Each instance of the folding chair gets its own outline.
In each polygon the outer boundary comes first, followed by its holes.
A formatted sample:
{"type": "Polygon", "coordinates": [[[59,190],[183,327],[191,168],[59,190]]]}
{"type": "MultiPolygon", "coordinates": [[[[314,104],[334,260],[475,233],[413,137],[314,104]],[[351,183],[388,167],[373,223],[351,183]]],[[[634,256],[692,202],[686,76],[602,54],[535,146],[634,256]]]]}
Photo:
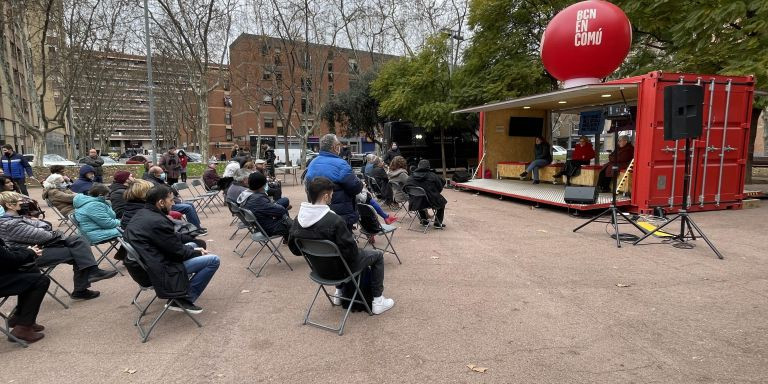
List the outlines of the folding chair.
{"type": "Polygon", "coordinates": [[[236,224],[236,229],[229,238],[229,241],[233,239],[241,229],[247,229],[248,225],[241,220],[239,215],[240,209],[236,202],[235,202],[227,198],[226,204],[229,210],[233,217],[233,219],[230,225],[236,224]]]}
{"type": "MultiPolygon", "coordinates": [[[[0,315],[3,319],[4,323],[2,327],[0,327],[0,331],[7,336],[8,340],[16,343],[25,348],[29,345],[24,341],[16,337],[10,333],[9,319],[13,314],[14,309],[8,315],[0,311],[0,315]]],[[[4,297],[0,297],[0,309],[4,305],[9,298],[9,295],[4,297]]]]}
{"type": "Polygon", "coordinates": [[[281,235],[277,235],[269,236],[260,224],[252,212],[247,209],[241,209],[240,212],[245,223],[249,225],[249,231],[251,234],[251,242],[243,252],[243,256],[253,243],[258,243],[262,246],[253,257],[247,268],[246,268],[258,277],[266,265],[273,256],[275,258],[279,264],[283,260],[292,272],[293,269],[279,250],[279,242],[277,245],[271,240],[284,237],[281,235]],[[271,251],[270,255],[266,258],[257,272],[252,269],[252,265],[261,252],[266,247],[271,251]]]}
{"type": "Polygon", "coordinates": [[[428,210],[431,210],[432,218],[427,217],[427,224],[422,231],[418,229],[412,229],[412,225],[417,219],[421,220],[417,210],[412,210],[410,202],[408,210],[415,213],[411,221],[410,221],[408,229],[421,232],[426,233],[433,224],[437,223],[442,224],[437,218],[435,205],[431,201],[423,188],[411,185],[407,185],[403,187],[403,191],[409,196],[409,200],[413,198],[424,198],[429,206],[428,210]]]}
{"type": "Polygon", "coordinates": [[[413,216],[412,215],[407,206],[407,201],[397,201],[396,197],[398,193],[403,192],[403,184],[399,182],[395,181],[390,181],[390,185],[393,190],[393,198],[394,202],[397,207],[394,213],[395,215],[402,210],[404,210],[409,218],[413,216]]]}
{"type": "Polygon", "coordinates": [[[67,216],[64,215],[61,211],[57,209],[49,199],[44,199],[48,207],[51,208],[58,218],[58,227],[65,226],[65,228],[62,232],[62,236],[65,237],[74,232],[75,228],[70,221],[67,216]]]}
{"type": "Polygon", "coordinates": [[[189,187],[187,183],[181,182],[177,182],[172,185],[172,188],[178,192],[181,198],[183,203],[190,203],[194,206],[196,210],[202,213],[207,217],[209,217],[203,208],[205,203],[204,198],[199,197],[194,194],[193,190],[189,187]],[[185,198],[182,194],[183,190],[188,190],[191,197],[185,198]]]}
{"type": "MultiPolygon", "coordinates": [[[[112,268],[122,276],[125,276],[118,268],[116,262],[112,261],[109,256],[113,250],[117,250],[117,246],[119,245],[118,239],[120,236],[105,240],[98,243],[92,243],[85,234],[84,234],[74,213],[69,215],[69,220],[81,234],[83,238],[89,241],[92,247],[96,248],[99,254],[99,256],[96,261],[99,266],[105,259],[110,264],[112,268]],[[103,249],[99,246],[106,246],[106,249],[103,249]]],[[[122,229],[118,228],[118,229],[122,234],[122,229]]]]}
{"type": "Polygon", "coordinates": [[[370,244],[374,249],[393,254],[401,265],[402,263],[392,243],[392,239],[397,228],[394,226],[380,223],[378,217],[374,208],[368,204],[358,203],[357,206],[360,217],[360,233],[366,236],[367,240],[363,247],[364,248],[370,244]],[[377,248],[375,244],[371,242],[371,237],[376,235],[383,235],[387,242],[386,248],[377,248]]]}
{"type": "Polygon", "coordinates": [[[55,264],[53,265],[38,266],[43,274],[49,278],[56,286],[56,287],[52,293],[50,289],[46,293],[66,309],[69,309],[69,306],[59,299],[60,298],[56,295],[59,288],[66,293],[69,298],[72,293],[68,290],[59,282],[52,276],[52,273],[55,268],[62,264],[55,264]]]}
{"type": "Polygon", "coordinates": [[[352,271],[342,256],[337,246],[328,240],[318,240],[296,239],[296,243],[311,270],[309,277],[313,281],[318,284],[318,288],[308,309],[303,324],[308,324],[331,331],[338,332],[339,336],[343,335],[344,326],[354,303],[359,303],[364,305],[369,315],[373,315],[370,307],[364,297],[360,287],[361,273],[366,266],[362,267],[358,270],[352,271]],[[333,306],[332,296],[350,303],[337,328],[314,322],[309,319],[313,307],[321,290],[323,291],[331,306],[333,306]],[[351,299],[344,297],[329,294],[324,286],[337,286],[351,281],[355,286],[355,292],[351,299]]]}
{"type": "Polygon", "coordinates": [[[370,192],[372,192],[374,196],[379,197],[383,196],[382,195],[382,191],[380,187],[374,178],[366,175],[366,179],[370,192]]]}
{"type": "Polygon", "coordinates": [[[137,327],[142,343],[146,342],[149,336],[159,321],[168,312],[170,304],[175,304],[181,308],[185,314],[191,318],[198,327],[202,327],[202,325],[189,311],[178,303],[177,299],[170,299],[161,312],[151,323],[147,330],[141,324],[141,320],[147,313],[148,308],[153,304],[158,297],[155,292],[152,298],[146,305],[142,306],[138,301],[139,297],[142,292],[149,291],[154,289],[148,275],[148,268],[136,251],[125,239],[119,237],[119,242],[126,250],[126,260],[130,261],[126,266],[132,278],[139,286],[139,290],[132,300],[132,304],[139,310],[139,314],[134,324],[137,327]],[[137,265],[138,268],[127,266],[133,264],[137,265]]]}
{"type": "Polygon", "coordinates": [[[200,197],[203,202],[203,209],[208,208],[213,213],[213,208],[215,208],[218,212],[222,211],[214,204],[217,202],[223,203],[219,196],[219,191],[206,191],[204,186],[201,180],[197,179],[190,180],[191,190],[197,197],[200,197]]]}

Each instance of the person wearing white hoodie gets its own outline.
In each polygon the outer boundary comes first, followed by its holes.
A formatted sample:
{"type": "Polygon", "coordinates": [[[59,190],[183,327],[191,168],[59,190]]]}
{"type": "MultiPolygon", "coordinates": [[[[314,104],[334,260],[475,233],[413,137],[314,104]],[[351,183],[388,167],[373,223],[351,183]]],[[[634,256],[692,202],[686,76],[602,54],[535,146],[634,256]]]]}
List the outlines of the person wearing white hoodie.
{"type": "MultiPolygon", "coordinates": [[[[346,221],[328,208],[334,192],[334,182],[324,177],[316,177],[308,184],[307,189],[308,196],[312,203],[302,202],[297,218],[290,229],[288,245],[293,254],[302,255],[294,239],[323,240],[328,240],[336,244],[345,260],[352,270],[357,270],[368,265],[371,269],[371,290],[373,298],[372,307],[372,312],[378,315],[392,308],[395,300],[383,296],[384,268],[382,251],[359,249],[353,235],[347,227],[346,221]]],[[[337,274],[341,271],[318,271],[322,274],[337,274]]],[[[342,293],[340,287],[337,287],[335,296],[340,297],[342,293]]],[[[334,298],[334,304],[340,305],[342,300],[334,298]]],[[[326,265],[318,265],[318,267],[329,267],[326,265]]]]}

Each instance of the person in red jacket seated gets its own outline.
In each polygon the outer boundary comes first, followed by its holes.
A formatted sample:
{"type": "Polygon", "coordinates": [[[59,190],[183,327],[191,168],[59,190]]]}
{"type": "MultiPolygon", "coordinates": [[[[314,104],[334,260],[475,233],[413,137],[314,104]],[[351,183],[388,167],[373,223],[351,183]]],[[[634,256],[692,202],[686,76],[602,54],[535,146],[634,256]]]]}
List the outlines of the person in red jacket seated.
{"type": "Polygon", "coordinates": [[[582,165],[588,165],[593,158],[595,158],[595,152],[591,143],[586,136],[581,136],[578,143],[575,147],[572,154],[571,159],[567,160],[562,170],[553,176],[557,178],[564,176],[566,177],[566,185],[570,185],[570,178],[579,175],[580,171],[582,165]]]}

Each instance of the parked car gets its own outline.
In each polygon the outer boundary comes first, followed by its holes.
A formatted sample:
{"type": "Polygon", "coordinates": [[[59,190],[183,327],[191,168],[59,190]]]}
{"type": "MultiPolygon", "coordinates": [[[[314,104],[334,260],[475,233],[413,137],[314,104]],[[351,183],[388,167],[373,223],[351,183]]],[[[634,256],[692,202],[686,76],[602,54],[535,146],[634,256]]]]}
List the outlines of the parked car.
{"type": "MultiPolygon", "coordinates": [[[[78,165],[75,162],[68,160],[61,156],[57,154],[45,154],[43,157],[43,165],[47,167],[53,165],[74,166],[78,165]]],[[[24,154],[23,156],[30,164],[34,162],[35,154],[24,154]]]]}
{"type": "Polygon", "coordinates": [[[132,157],[131,157],[127,160],[125,164],[145,164],[149,162],[149,160],[146,156],[142,155],[137,155],[132,157]]]}
{"type": "Polygon", "coordinates": [[[553,145],[552,148],[553,155],[558,156],[565,156],[567,155],[567,151],[564,147],[556,145],[553,145]]]}
{"type": "Polygon", "coordinates": [[[201,163],[202,161],[202,156],[200,153],[190,152],[185,151],[186,155],[188,156],[190,164],[191,163],[201,163]]]}

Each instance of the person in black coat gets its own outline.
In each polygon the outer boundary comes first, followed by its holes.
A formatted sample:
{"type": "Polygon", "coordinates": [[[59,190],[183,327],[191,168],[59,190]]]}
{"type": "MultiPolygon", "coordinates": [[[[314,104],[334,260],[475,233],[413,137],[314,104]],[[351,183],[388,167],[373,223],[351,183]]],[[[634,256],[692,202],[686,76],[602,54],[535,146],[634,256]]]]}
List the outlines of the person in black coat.
{"type": "Polygon", "coordinates": [[[0,239],[0,297],[9,296],[18,296],[17,305],[13,315],[7,319],[8,326],[13,329],[10,333],[16,337],[29,343],[33,343],[45,337],[42,331],[46,328],[36,322],[42,301],[45,296],[50,284],[50,279],[41,273],[35,264],[35,260],[42,255],[42,250],[36,246],[32,246],[24,248],[10,248],[0,239]]]}
{"type": "Polygon", "coordinates": [[[148,275],[156,293],[162,299],[177,299],[175,303],[169,304],[169,309],[177,311],[187,310],[192,313],[200,313],[203,309],[194,305],[221,264],[218,256],[210,254],[202,247],[197,247],[192,236],[175,232],[174,224],[167,216],[173,205],[174,194],[171,188],[165,185],[156,185],[147,192],[145,208],[136,213],[127,226],[124,237],[136,250],[148,268],[148,275]],[[195,274],[192,278],[188,278],[188,274],[195,274]]]}
{"type": "Polygon", "coordinates": [[[551,163],[553,159],[550,145],[543,136],[539,136],[535,138],[534,155],[534,159],[528,166],[524,172],[520,174],[520,178],[524,180],[530,172],[532,174],[533,184],[539,184],[539,169],[551,163]]]}
{"type": "Polygon", "coordinates": [[[379,189],[379,194],[386,204],[393,204],[393,194],[392,189],[389,184],[389,179],[386,171],[384,168],[385,165],[381,158],[375,158],[373,167],[371,170],[370,175],[375,181],[379,189]]]}
{"type": "Polygon", "coordinates": [[[432,171],[429,161],[425,159],[419,162],[417,167],[407,181],[405,186],[416,186],[424,189],[428,197],[429,201],[422,197],[414,196],[409,196],[409,208],[412,210],[418,210],[422,225],[428,225],[428,218],[427,209],[432,208],[436,209],[436,219],[434,226],[440,228],[446,227],[443,222],[444,216],[444,212],[447,201],[441,194],[441,192],[445,183],[443,179],[432,171]]]}
{"type": "Polygon", "coordinates": [[[273,178],[275,177],[275,162],[276,158],[275,151],[268,144],[264,143],[262,146],[263,154],[263,158],[267,164],[267,168],[269,176],[273,178]]]}
{"type": "Polygon", "coordinates": [[[277,203],[273,203],[265,192],[264,188],[267,182],[266,177],[260,172],[254,172],[249,175],[248,180],[249,190],[243,192],[238,199],[241,209],[246,209],[252,212],[259,223],[269,236],[280,235],[287,241],[289,230],[293,223],[288,214],[287,208],[283,205],[277,203]]]}
{"type": "Polygon", "coordinates": [[[113,177],[113,182],[109,187],[110,192],[108,196],[111,206],[115,213],[117,218],[121,218],[124,212],[126,203],[124,196],[129,184],[133,182],[134,179],[131,173],[127,171],[117,171],[113,177]]]}
{"type": "Polygon", "coordinates": [[[385,164],[389,164],[394,158],[398,156],[402,156],[400,151],[396,142],[392,142],[391,147],[384,156],[383,160],[385,164]]]}

